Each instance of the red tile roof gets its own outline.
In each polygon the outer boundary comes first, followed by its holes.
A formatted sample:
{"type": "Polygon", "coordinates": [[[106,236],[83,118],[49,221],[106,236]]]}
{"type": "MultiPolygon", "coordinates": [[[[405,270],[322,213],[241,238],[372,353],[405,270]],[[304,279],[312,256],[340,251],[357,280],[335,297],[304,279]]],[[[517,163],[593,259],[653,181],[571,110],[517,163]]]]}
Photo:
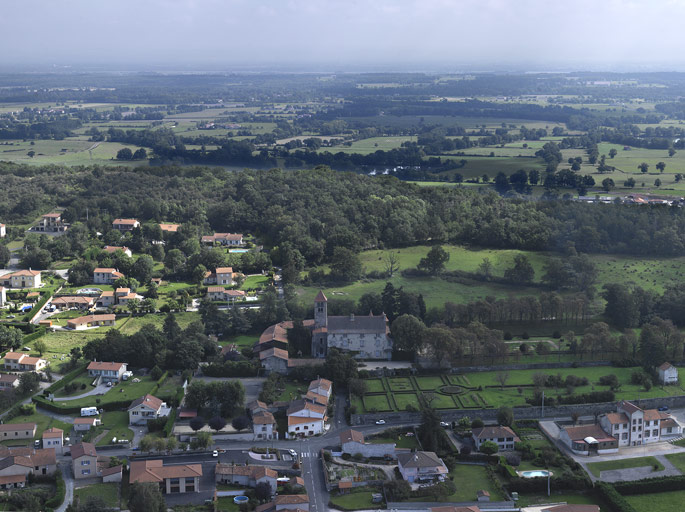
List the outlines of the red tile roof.
{"type": "MultiPolygon", "coordinates": [[[[88,365],[87,370],[109,370],[118,371],[125,363],[109,362],[93,361],[88,365]]],[[[101,315],[104,316],[115,316],[113,315],[101,315]]]]}

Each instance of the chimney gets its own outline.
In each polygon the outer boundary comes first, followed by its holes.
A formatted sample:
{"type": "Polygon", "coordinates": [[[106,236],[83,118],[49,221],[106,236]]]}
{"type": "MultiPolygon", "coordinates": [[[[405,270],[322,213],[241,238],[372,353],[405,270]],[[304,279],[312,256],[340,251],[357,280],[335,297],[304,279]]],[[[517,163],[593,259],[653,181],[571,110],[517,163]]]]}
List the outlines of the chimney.
{"type": "Polygon", "coordinates": [[[350,321],[354,321],[354,315],[352,312],[350,315],[350,321]]]}

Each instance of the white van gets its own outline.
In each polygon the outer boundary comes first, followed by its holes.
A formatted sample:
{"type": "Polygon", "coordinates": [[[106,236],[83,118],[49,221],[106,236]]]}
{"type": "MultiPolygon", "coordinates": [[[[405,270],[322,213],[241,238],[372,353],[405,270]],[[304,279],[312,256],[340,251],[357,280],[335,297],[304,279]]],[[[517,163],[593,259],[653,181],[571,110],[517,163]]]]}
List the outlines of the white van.
{"type": "Polygon", "coordinates": [[[82,417],[87,416],[94,416],[98,415],[98,411],[97,407],[84,407],[86,408],[81,408],[81,415],[82,417]]]}

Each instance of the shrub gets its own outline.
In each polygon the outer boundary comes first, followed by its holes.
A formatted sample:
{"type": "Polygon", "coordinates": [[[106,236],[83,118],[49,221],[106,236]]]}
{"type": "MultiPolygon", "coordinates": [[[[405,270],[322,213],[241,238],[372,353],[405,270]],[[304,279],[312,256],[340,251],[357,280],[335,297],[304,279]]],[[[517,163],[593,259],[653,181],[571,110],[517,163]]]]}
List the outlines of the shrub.
{"type": "Polygon", "coordinates": [[[521,461],[521,456],[518,454],[514,452],[510,452],[506,454],[505,458],[507,463],[512,466],[516,466],[520,465],[521,461]]]}
{"type": "Polygon", "coordinates": [[[491,441],[486,441],[481,444],[480,448],[480,452],[481,452],[487,455],[491,455],[497,453],[499,449],[498,445],[495,443],[491,441]]]}
{"type": "Polygon", "coordinates": [[[471,424],[471,428],[482,428],[484,425],[484,423],[482,419],[480,418],[475,418],[472,422],[471,424]]]}
{"type": "Polygon", "coordinates": [[[405,411],[410,412],[417,412],[419,411],[418,407],[413,404],[407,404],[405,408],[405,411]]]}
{"type": "Polygon", "coordinates": [[[65,498],[66,492],[66,487],[61,473],[57,472],[55,479],[56,487],[56,494],[45,502],[45,509],[55,509],[60,507],[63,503],[65,498]]]}
{"type": "Polygon", "coordinates": [[[560,331],[556,330],[555,330],[552,335],[552,338],[556,339],[560,339],[562,335],[560,331]]]}
{"type": "Polygon", "coordinates": [[[503,335],[503,339],[507,341],[508,341],[512,340],[513,336],[512,336],[511,332],[507,331],[505,331],[503,335]]]}
{"type": "Polygon", "coordinates": [[[521,337],[522,339],[526,340],[530,338],[529,334],[527,333],[529,332],[524,332],[521,337]]]}

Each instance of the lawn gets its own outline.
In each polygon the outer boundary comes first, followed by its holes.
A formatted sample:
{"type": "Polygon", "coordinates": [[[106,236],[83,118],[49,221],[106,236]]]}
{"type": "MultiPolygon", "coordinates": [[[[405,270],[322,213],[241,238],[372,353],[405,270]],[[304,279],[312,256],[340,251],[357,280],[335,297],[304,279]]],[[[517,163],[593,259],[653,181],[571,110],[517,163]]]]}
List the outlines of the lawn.
{"type": "Polygon", "coordinates": [[[367,442],[374,444],[378,444],[395,443],[397,448],[418,449],[419,445],[415,435],[409,436],[402,434],[394,435],[391,431],[387,431],[379,435],[382,437],[374,437],[367,440],[367,442]]]}
{"type": "Polygon", "coordinates": [[[600,477],[602,471],[651,466],[657,465],[659,471],[664,470],[664,466],[654,457],[648,455],[647,457],[643,457],[624,459],[620,459],[612,461],[596,462],[587,464],[587,466],[594,476],[600,477]]]}
{"type": "Polygon", "coordinates": [[[393,410],[390,404],[386,395],[365,395],[364,400],[366,410],[387,411],[393,410]]]}
{"type": "Polygon", "coordinates": [[[230,344],[235,344],[239,351],[244,348],[252,348],[256,342],[260,337],[256,335],[235,335],[237,336],[232,336],[221,342],[220,345],[223,346],[230,344]]]}
{"type": "Polygon", "coordinates": [[[410,379],[406,377],[397,377],[395,378],[388,378],[387,382],[391,391],[410,391],[414,389],[413,385],[410,379]]]}
{"type": "Polygon", "coordinates": [[[655,493],[636,495],[624,496],[630,505],[638,512],[669,511],[678,511],[683,509],[683,504],[685,501],[685,489],[678,491],[670,491],[655,493]]]}
{"type": "Polygon", "coordinates": [[[100,406],[110,402],[120,401],[129,402],[150,392],[156,383],[150,376],[139,377],[140,382],[133,382],[131,378],[127,381],[122,381],[111,388],[103,395],[93,395],[86,397],[67,401],[53,402],[53,405],[59,407],[79,407],[100,406]]]}
{"type": "Polygon", "coordinates": [[[430,401],[431,407],[437,409],[452,409],[456,408],[455,403],[451,396],[444,395],[435,393],[423,393],[424,398],[426,401],[430,401]]]}
{"type": "Polygon", "coordinates": [[[430,376],[428,377],[416,377],[416,381],[418,385],[420,390],[433,390],[439,388],[445,384],[440,376],[430,376]]]}
{"type": "Polygon", "coordinates": [[[677,453],[673,454],[669,454],[665,455],[665,456],[677,469],[681,471],[681,473],[685,474],[685,453],[677,453]]]}
{"type": "MultiPolygon", "coordinates": [[[[36,434],[34,439],[41,439],[43,431],[51,427],[62,429],[65,437],[68,436],[72,428],[72,424],[64,423],[41,413],[34,413],[36,414],[18,416],[6,422],[11,424],[22,423],[36,423],[37,425],[36,434]]],[[[26,444],[27,440],[20,440],[19,444],[23,443],[26,444]]]]}
{"type": "Polygon", "coordinates": [[[398,411],[402,411],[406,410],[407,406],[411,405],[419,409],[420,405],[417,395],[414,393],[393,393],[392,396],[398,411]]]}
{"type": "MultiPolygon", "coordinates": [[[[129,335],[139,331],[144,325],[151,324],[160,329],[162,329],[166,315],[161,313],[134,317],[130,317],[126,323],[120,329],[122,333],[129,335]]],[[[177,322],[181,328],[185,328],[193,322],[201,319],[198,312],[180,312],[174,314],[177,322]]]]}
{"type": "Polygon", "coordinates": [[[372,502],[372,494],[379,491],[375,490],[371,490],[367,487],[361,487],[352,490],[349,494],[339,495],[331,495],[330,502],[333,507],[337,506],[344,510],[359,510],[378,509],[381,504],[372,502]]]}
{"type": "Polygon", "coordinates": [[[276,401],[289,401],[300,398],[301,395],[306,394],[309,385],[303,383],[290,381],[285,381],[285,387],[281,394],[277,396],[276,401]]]}
{"type": "Polygon", "coordinates": [[[518,506],[523,507],[533,506],[554,503],[561,503],[565,502],[569,504],[595,504],[600,506],[601,512],[608,512],[609,509],[605,507],[604,503],[600,499],[593,495],[586,493],[555,493],[553,490],[550,497],[545,494],[519,494],[518,506]]]}
{"type": "Polygon", "coordinates": [[[71,382],[77,385],[76,389],[70,393],[67,393],[64,386],[54,393],[56,398],[63,397],[75,395],[79,395],[87,392],[92,389],[91,383],[95,380],[94,377],[88,375],[88,373],[84,371],[84,372],[74,379],[71,382]],[[85,388],[83,387],[85,384],[85,388]]]}
{"type": "Polygon", "coordinates": [[[227,512],[239,512],[240,510],[239,505],[235,504],[232,497],[218,497],[217,502],[216,511],[227,512]]]}
{"type": "Polygon", "coordinates": [[[79,498],[81,504],[84,504],[86,499],[89,497],[99,497],[103,500],[105,505],[114,508],[119,508],[119,485],[116,483],[97,483],[88,486],[74,489],[74,496],[79,498]]]}
{"type": "Polygon", "coordinates": [[[488,477],[485,466],[473,465],[457,464],[454,469],[450,471],[449,476],[455,483],[457,490],[454,494],[445,497],[440,501],[449,502],[462,502],[475,501],[477,491],[482,489],[488,491],[491,496],[491,501],[500,501],[504,498],[488,477]]]}
{"type": "MultiPolygon", "coordinates": [[[[116,437],[117,440],[122,439],[133,440],[133,431],[128,427],[129,421],[128,413],[125,411],[115,411],[111,412],[105,412],[101,417],[102,426],[98,428],[98,433],[108,429],[107,434],[102,437],[97,443],[98,446],[112,444],[112,439],[116,437]]],[[[92,436],[93,440],[96,436],[92,436]]]]}
{"type": "Polygon", "coordinates": [[[367,392],[385,392],[386,390],[383,385],[383,382],[379,379],[368,379],[366,382],[366,388],[367,392]]]}
{"type": "Polygon", "coordinates": [[[261,289],[267,287],[271,278],[268,276],[248,276],[240,288],[240,290],[249,291],[261,289]]]}

